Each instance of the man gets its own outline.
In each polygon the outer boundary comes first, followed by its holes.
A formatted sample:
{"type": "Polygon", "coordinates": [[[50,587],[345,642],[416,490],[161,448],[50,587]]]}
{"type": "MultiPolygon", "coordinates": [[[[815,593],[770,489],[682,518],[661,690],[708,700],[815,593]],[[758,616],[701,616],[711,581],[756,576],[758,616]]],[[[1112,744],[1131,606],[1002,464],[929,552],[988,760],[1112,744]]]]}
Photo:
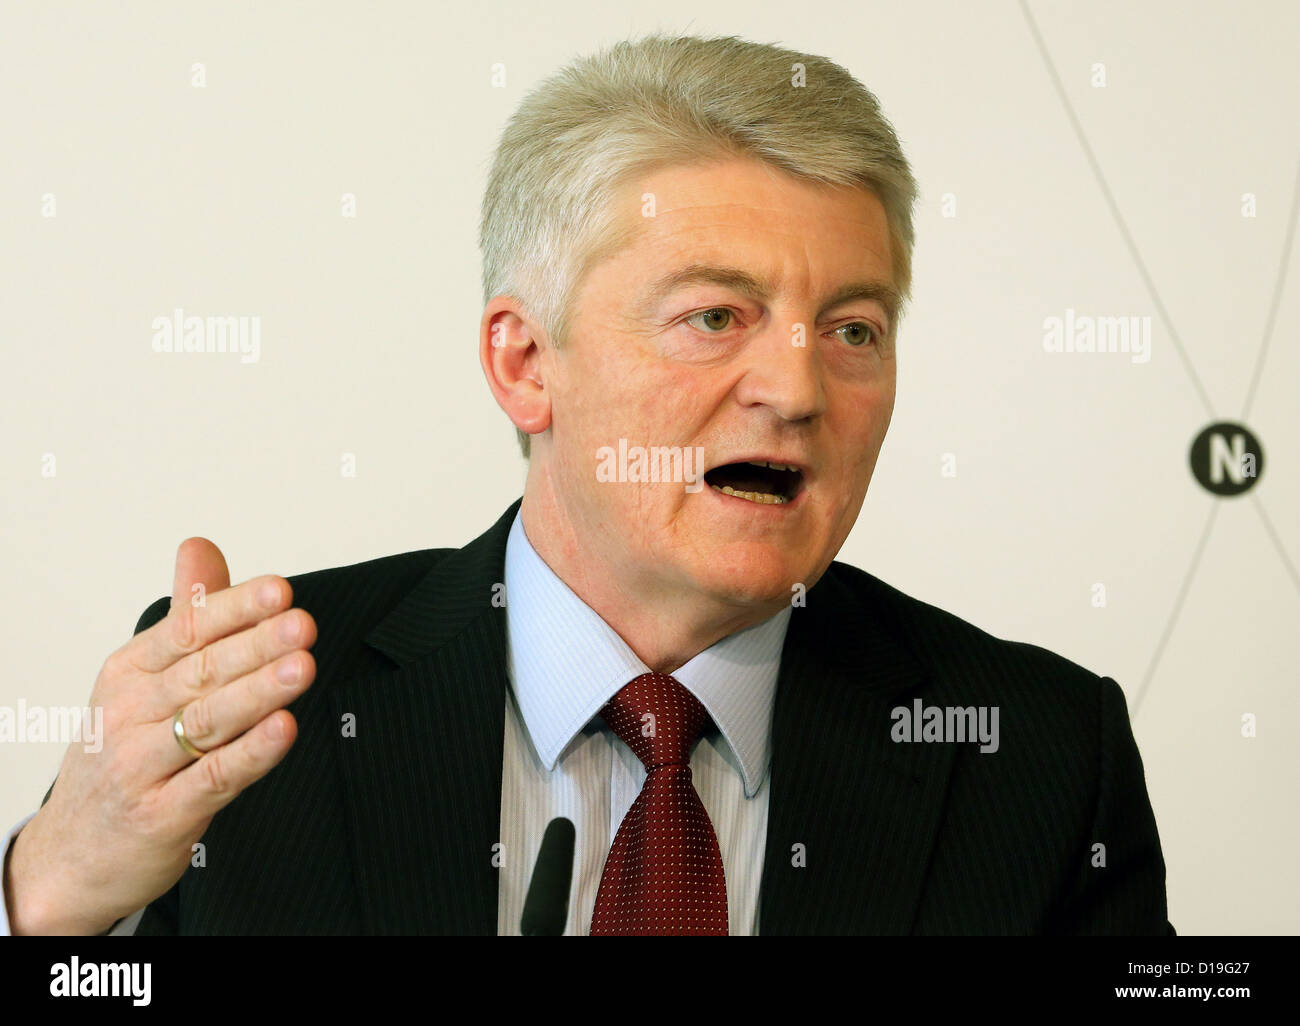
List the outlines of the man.
{"type": "Polygon", "coordinates": [[[147,609],[132,640],[107,659],[91,699],[105,708],[106,743],[99,759],[71,748],[44,806],[18,833],[7,858],[6,905],[15,932],[264,933],[517,933],[529,875],[546,823],[563,814],[578,827],[566,933],[1169,933],[1159,839],[1120,687],[1048,651],[997,639],[834,559],[858,517],[893,410],[899,323],[910,290],[914,177],[873,96],[841,68],[819,57],[738,40],[649,37],[582,60],[527,96],[503,135],[484,201],[481,361],[491,392],[518,430],[529,466],[524,495],[463,550],[432,549],[292,578],[260,577],[232,589],[221,552],[200,538],[181,545],[172,595],[147,609]]]}

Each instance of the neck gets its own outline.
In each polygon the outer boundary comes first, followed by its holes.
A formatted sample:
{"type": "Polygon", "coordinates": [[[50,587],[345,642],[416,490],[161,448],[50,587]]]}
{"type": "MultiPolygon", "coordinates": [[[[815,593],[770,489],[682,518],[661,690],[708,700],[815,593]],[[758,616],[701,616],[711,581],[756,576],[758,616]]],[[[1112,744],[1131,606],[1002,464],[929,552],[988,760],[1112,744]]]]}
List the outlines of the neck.
{"type": "Polygon", "coordinates": [[[651,670],[669,674],[721,639],[770,618],[785,607],[785,599],[761,606],[732,604],[664,580],[627,559],[626,538],[608,523],[585,520],[563,504],[547,477],[530,467],[520,514],[529,543],[546,564],[585,604],[598,614],[651,670]]]}

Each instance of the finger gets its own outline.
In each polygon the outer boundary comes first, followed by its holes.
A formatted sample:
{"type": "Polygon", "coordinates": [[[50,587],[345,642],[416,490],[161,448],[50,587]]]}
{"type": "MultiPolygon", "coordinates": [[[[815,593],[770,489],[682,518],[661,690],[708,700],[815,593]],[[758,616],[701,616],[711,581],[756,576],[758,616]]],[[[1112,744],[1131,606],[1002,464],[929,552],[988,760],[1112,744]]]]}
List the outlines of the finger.
{"type": "Polygon", "coordinates": [[[172,608],[185,603],[201,603],[208,594],[230,588],[230,577],[226,560],[218,547],[206,538],[194,537],[182,542],[177,551],[171,601],[172,608]]]}
{"type": "MultiPolygon", "coordinates": [[[[206,753],[232,741],[302,694],[314,680],[316,664],[309,652],[294,651],[182,707],[182,724],[186,737],[194,747],[206,753]]],[[[153,780],[160,780],[195,762],[195,757],[183,750],[176,740],[171,715],[166,720],[148,728],[149,746],[140,756],[155,770],[153,780]]]]}
{"type": "Polygon", "coordinates": [[[288,711],[278,710],[234,740],[211,751],[171,778],[163,788],[163,800],[180,815],[197,823],[205,821],[223,808],[243,790],[254,783],[278,764],[292,745],[297,733],[296,721],[288,711]]]}
{"type": "Polygon", "coordinates": [[[174,606],[166,617],[132,639],[122,651],[138,670],[153,673],[160,672],[184,657],[224,637],[247,628],[289,607],[292,602],[292,589],[286,580],[275,575],[266,575],[207,596],[203,606],[194,606],[187,602],[174,606]]]}
{"type": "Polygon", "coordinates": [[[157,718],[169,717],[180,707],[230,684],[293,651],[308,648],[316,642],[315,620],[303,609],[290,609],[262,621],[254,626],[219,640],[180,660],[162,672],[162,682],[146,703],[142,716],[157,718]]]}

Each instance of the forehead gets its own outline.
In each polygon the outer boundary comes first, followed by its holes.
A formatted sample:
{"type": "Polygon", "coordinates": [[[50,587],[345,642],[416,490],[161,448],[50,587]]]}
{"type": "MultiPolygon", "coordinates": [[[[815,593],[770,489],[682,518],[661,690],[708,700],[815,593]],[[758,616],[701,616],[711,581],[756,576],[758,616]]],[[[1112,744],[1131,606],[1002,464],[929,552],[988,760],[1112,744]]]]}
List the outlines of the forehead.
{"type": "Polygon", "coordinates": [[[737,158],[695,165],[673,165],[636,176],[621,186],[617,203],[623,234],[644,257],[697,254],[724,244],[728,247],[760,246],[812,255],[834,262],[851,261],[856,268],[889,275],[890,255],[888,224],[881,199],[866,188],[808,182],[755,159],[737,158]]]}

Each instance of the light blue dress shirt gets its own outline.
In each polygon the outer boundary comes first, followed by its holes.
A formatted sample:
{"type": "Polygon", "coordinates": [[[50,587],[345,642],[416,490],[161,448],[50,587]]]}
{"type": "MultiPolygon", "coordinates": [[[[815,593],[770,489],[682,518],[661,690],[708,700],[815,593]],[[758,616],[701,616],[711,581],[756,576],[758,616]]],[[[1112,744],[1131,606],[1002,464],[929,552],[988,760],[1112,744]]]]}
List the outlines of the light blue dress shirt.
{"type": "MultiPolygon", "coordinates": [[[[504,861],[500,876],[498,933],[517,936],[527,887],[545,827],[555,816],[568,816],[576,826],[575,866],[566,935],[588,935],[604,861],[625,813],[638,795],[647,772],[641,762],[595,714],[619,689],[649,669],[606,622],[570,590],[532,548],[517,514],[508,538],[505,571],[508,667],[512,691],[507,697],[501,826],[504,861]]],[[[771,719],[782,649],[792,609],[788,606],[767,620],[718,641],[671,673],[704,704],[718,730],[702,738],[690,756],[693,781],[718,837],[726,880],[729,935],[756,935],[768,813],[771,719]]]]}

